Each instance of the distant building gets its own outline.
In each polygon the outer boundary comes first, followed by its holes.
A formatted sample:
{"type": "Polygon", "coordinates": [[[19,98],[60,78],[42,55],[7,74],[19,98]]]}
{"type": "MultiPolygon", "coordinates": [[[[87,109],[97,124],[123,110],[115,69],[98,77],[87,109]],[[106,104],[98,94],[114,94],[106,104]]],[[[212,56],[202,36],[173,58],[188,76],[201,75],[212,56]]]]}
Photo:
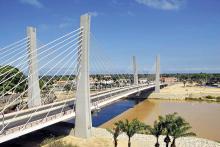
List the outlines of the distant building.
{"type": "Polygon", "coordinates": [[[55,81],[53,85],[54,86],[54,90],[57,91],[65,91],[64,87],[66,86],[64,85],[71,85],[73,89],[76,85],[76,81],[74,80],[68,80],[70,81],[62,80],[58,80],[60,81],[55,81]]]}
{"type": "Polygon", "coordinates": [[[110,79],[113,78],[109,75],[104,75],[104,78],[108,78],[110,79]]]}
{"type": "Polygon", "coordinates": [[[148,79],[146,78],[139,78],[139,80],[138,80],[140,84],[144,84],[148,83],[148,79]]]}
{"type": "Polygon", "coordinates": [[[178,80],[176,77],[161,77],[161,82],[165,83],[170,84],[176,83],[178,80]]]}
{"type": "Polygon", "coordinates": [[[130,81],[131,83],[130,79],[122,78],[118,79],[117,81],[119,84],[119,86],[126,86],[130,85],[130,81]]]}

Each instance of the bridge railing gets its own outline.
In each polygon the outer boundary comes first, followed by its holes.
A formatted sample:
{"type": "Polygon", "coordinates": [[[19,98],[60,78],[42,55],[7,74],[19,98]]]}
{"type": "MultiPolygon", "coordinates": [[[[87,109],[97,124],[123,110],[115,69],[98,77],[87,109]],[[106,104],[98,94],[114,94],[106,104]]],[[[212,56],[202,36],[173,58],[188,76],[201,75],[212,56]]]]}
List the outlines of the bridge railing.
{"type": "MultiPolygon", "coordinates": [[[[38,120],[31,121],[26,124],[23,124],[15,127],[9,128],[4,129],[4,131],[0,132],[0,136],[4,136],[7,135],[20,131],[25,131],[26,129],[30,129],[30,128],[38,125],[42,125],[42,123],[44,123],[58,119],[64,116],[75,112],[72,108],[71,110],[63,111],[59,113],[42,118],[38,120]]],[[[126,93],[130,91],[137,90],[146,86],[146,84],[144,85],[135,86],[131,87],[128,87],[122,90],[114,91],[113,93],[109,93],[102,98],[100,99],[95,100],[97,101],[92,102],[92,106],[94,106],[99,105],[99,104],[112,99],[117,95],[126,93]]]]}
{"type": "Polygon", "coordinates": [[[72,110],[67,110],[69,111],[64,111],[60,113],[52,115],[49,116],[38,120],[32,121],[26,124],[21,125],[7,129],[5,129],[2,133],[1,131],[0,136],[4,136],[7,135],[20,131],[25,131],[23,130],[28,129],[34,126],[41,125],[42,123],[46,123],[46,122],[54,120],[61,117],[69,114],[74,113],[74,111],[72,110]]]}

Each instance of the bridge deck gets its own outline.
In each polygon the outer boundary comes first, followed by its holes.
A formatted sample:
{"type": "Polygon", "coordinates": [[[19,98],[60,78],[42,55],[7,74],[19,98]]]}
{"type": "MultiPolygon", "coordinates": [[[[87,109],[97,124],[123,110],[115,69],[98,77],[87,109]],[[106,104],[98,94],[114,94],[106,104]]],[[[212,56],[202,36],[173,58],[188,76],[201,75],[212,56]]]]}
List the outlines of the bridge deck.
{"type": "MultiPolygon", "coordinates": [[[[24,110],[24,111],[6,115],[5,124],[9,123],[9,124],[5,129],[0,135],[0,143],[13,139],[26,134],[43,128],[54,124],[59,122],[64,121],[71,119],[76,116],[73,107],[74,109],[75,98],[71,99],[60,102],[56,102],[56,103],[43,106],[37,108],[33,108],[29,110],[24,110]],[[18,117],[14,118],[14,117],[18,115],[18,117]],[[31,119],[29,119],[31,115],[32,115],[31,119]],[[37,113],[35,111],[38,109],[37,113]]],[[[151,89],[155,87],[154,85],[148,85],[143,85],[129,87],[126,87],[118,89],[114,89],[114,90],[103,93],[104,92],[98,93],[100,94],[91,95],[91,102],[92,104],[91,109],[94,110],[97,106],[99,107],[103,107],[112,103],[113,102],[118,100],[122,98],[141,91],[151,89]]],[[[3,125],[4,124],[1,124],[0,126],[2,129],[3,125]]]]}

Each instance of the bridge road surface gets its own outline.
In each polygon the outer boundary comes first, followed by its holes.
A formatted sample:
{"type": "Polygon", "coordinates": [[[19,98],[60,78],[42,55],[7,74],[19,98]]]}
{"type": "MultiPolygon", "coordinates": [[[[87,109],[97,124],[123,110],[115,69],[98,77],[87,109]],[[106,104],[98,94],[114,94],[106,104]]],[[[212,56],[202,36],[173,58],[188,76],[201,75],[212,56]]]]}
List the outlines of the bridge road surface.
{"type": "MultiPolygon", "coordinates": [[[[34,108],[34,109],[29,111],[28,109],[26,110],[22,110],[25,112],[18,112],[13,113],[13,115],[10,114],[7,116],[5,118],[4,124],[7,125],[9,121],[10,122],[8,126],[5,128],[6,130],[12,128],[23,125],[28,121],[31,122],[45,118],[47,115],[47,117],[60,113],[63,109],[63,112],[74,109],[75,99],[75,98],[67,100],[66,100],[63,102],[58,102],[46,105],[39,107],[39,108],[35,114],[33,114],[32,118],[29,120],[30,117],[36,110],[38,108],[34,108]],[[17,117],[13,119],[13,118],[16,114],[17,113],[18,113],[18,117],[17,117]],[[66,104],[65,105],[65,106],[62,105],[66,104]]],[[[150,85],[142,85],[140,86],[126,87],[120,88],[116,88],[112,90],[107,91],[96,94],[91,95],[91,102],[94,103],[119,94],[126,93],[127,91],[136,89],[141,87],[148,86],[150,85]]],[[[3,126],[3,124],[0,124],[0,130],[3,126]]],[[[2,119],[1,117],[1,121],[2,123],[2,119]]]]}

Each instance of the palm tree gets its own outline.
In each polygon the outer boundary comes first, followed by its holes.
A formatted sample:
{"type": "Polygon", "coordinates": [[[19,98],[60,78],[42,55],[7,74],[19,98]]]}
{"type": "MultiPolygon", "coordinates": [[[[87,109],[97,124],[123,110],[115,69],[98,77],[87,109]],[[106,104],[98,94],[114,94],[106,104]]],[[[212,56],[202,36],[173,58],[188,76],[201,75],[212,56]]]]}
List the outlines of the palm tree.
{"type": "Polygon", "coordinates": [[[118,143],[118,139],[117,139],[121,132],[120,128],[119,127],[119,126],[114,127],[116,128],[110,129],[106,129],[112,134],[114,141],[114,147],[117,147],[118,143]]]}
{"type": "Polygon", "coordinates": [[[183,80],[184,88],[186,85],[187,81],[185,80],[183,80]]]}
{"type": "Polygon", "coordinates": [[[175,147],[175,140],[180,137],[189,136],[195,136],[195,133],[191,132],[188,132],[191,127],[182,117],[178,116],[177,115],[176,111],[175,113],[166,115],[165,117],[159,116],[159,123],[161,123],[163,128],[165,131],[166,136],[164,140],[165,144],[166,142],[166,147],[168,147],[171,140],[169,136],[169,135],[173,137],[173,140],[171,144],[171,147],[175,147]]]}
{"type": "Polygon", "coordinates": [[[173,120],[173,122],[171,126],[171,130],[170,135],[173,136],[173,140],[171,144],[171,147],[176,147],[175,142],[176,139],[180,137],[191,136],[196,136],[196,134],[192,132],[188,132],[191,128],[190,124],[183,119],[183,118],[179,116],[180,117],[175,118],[175,120],[173,120]]]}
{"type": "Polygon", "coordinates": [[[124,132],[125,132],[128,137],[128,147],[131,147],[131,137],[135,134],[145,129],[145,125],[143,123],[136,119],[134,119],[131,121],[130,122],[126,119],[125,121],[120,121],[114,124],[117,126],[124,132]]]}
{"type": "Polygon", "coordinates": [[[159,147],[160,146],[158,141],[159,137],[162,133],[163,131],[163,127],[161,123],[157,121],[155,121],[154,124],[154,126],[149,128],[150,134],[154,135],[155,136],[157,140],[155,146],[155,147],[159,147]]]}
{"type": "Polygon", "coordinates": [[[178,113],[175,113],[171,114],[165,115],[165,117],[159,116],[159,122],[160,122],[162,126],[165,131],[166,137],[164,139],[165,144],[166,142],[166,147],[169,147],[169,142],[170,144],[171,140],[169,136],[171,131],[173,121],[175,118],[177,114],[178,113]]]}

